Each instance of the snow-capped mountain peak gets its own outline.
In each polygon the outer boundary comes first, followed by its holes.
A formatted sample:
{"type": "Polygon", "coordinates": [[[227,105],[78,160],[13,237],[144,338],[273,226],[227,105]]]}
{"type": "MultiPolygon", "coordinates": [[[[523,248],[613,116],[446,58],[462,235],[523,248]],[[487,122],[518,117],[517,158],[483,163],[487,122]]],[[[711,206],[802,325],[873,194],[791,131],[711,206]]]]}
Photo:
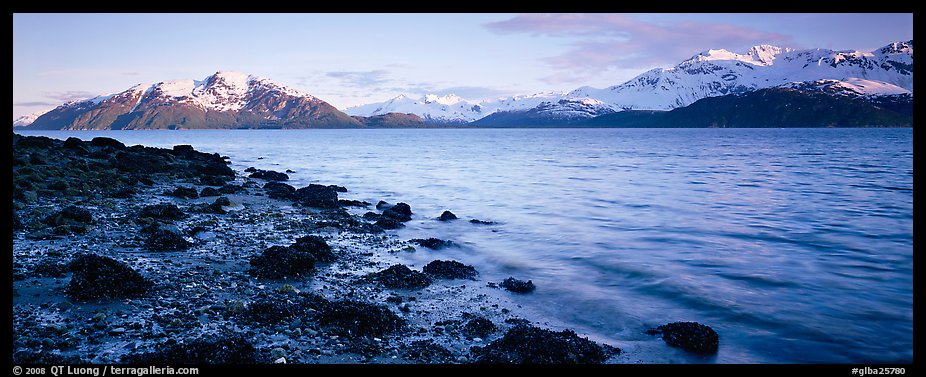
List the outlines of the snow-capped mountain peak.
{"type": "Polygon", "coordinates": [[[437,95],[433,94],[429,94],[424,97],[424,103],[435,103],[443,105],[453,105],[462,101],[464,101],[464,99],[454,94],[450,94],[442,96],[437,95]]]}

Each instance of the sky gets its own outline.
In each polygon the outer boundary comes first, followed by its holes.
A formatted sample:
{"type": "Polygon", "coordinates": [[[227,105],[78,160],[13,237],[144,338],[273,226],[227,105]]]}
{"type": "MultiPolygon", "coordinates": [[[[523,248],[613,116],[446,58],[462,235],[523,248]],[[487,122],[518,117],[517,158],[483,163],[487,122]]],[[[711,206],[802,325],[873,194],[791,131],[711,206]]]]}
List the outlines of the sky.
{"type": "Polygon", "coordinates": [[[475,100],[552,91],[569,91],[582,86],[606,87],[622,83],[650,69],[671,66],[702,51],[722,48],[739,53],[756,44],[772,44],[784,47],[871,51],[894,41],[913,39],[913,14],[729,14],[482,14],[260,14],[13,14],[13,118],[54,107],[66,101],[120,92],[140,83],[150,84],[177,79],[202,79],[218,71],[232,70],[262,76],[322,98],[339,109],[386,100],[402,93],[415,97],[427,94],[453,94],[475,100]]]}

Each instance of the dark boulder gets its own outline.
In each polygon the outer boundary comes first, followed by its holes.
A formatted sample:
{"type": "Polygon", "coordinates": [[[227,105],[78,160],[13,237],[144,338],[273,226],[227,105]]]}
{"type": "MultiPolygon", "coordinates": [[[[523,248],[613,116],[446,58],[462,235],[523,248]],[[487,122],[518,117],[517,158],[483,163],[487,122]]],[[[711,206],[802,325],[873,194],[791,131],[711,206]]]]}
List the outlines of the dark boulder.
{"type": "Polygon", "coordinates": [[[287,174],[271,170],[257,170],[249,175],[250,178],[264,179],[270,181],[285,181],[289,179],[289,177],[287,174]]]}
{"type": "Polygon", "coordinates": [[[301,188],[295,191],[292,196],[294,201],[295,202],[305,206],[321,208],[336,208],[339,206],[337,192],[326,186],[314,184],[310,184],[309,186],[301,188]]]}
{"type": "Polygon", "coordinates": [[[275,199],[291,199],[296,190],[293,186],[284,183],[271,181],[266,183],[263,188],[266,192],[268,197],[275,199]]]}
{"type": "Polygon", "coordinates": [[[145,206],[139,213],[139,218],[150,218],[159,219],[178,220],[183,219],[186,215],[176,205],[167,203],[160,203],[162,204],[157,204],[145,206]]]}
{"type": "Polygon", "coordinates": [[[204,175],[234,177],[235,175],[234,171],[229,167],[225,161],[220,159],[221,158],[216,157],[216,159],[200,164],[194,167],[194,168],[199,174],[204,175]]]}
{"type": "Polygon", "coordinates": [[[64,148],[71,149],[85,148],[84,145],[84,141],[78,138],[74,137],[70,137],[65,140],[65,141],[63,145],[64,148]]]}
{"type": "Polygon", "coordinates": [[[146,279],[140,274],[125,263],[106,257],[90,254],[81,254],[71,261],[70,268],[73,272],[71,280],[66,289],[66,293],[71,297],[80,300],[89,300],[106,298],[117,299],[140,296],[147,292],[152,286],[151,282],[146,279]]]}
{"type": "Polygon", "coordinates": [[[29,136],[25,137],[18,137],[13,140],[14,141],[13,145],[16,147],[31,148],[49,148],[54,146],[59,141],[48,137],[40,136],[29,136]]]}
{"type": "Polygon", "coordinates": [[[220,176],[210,175],[205,175],[200,177],[200,184],[210,186],[220,187],[225,185],[227,181],[226,179],[220,176]]]}
{"type": "Polygon", "coordinates": [[[442,240],[435,238],[429,238],[425,239],[412,239],[408,241],[419,245],[425,247],[437,250],[446,247],[452,246],[455,244],[451,241],[447,240],[442,240]]]}
{"type": "Polygon", "coordinates": [[[375,208],[379,210],[385,210],[392,207],[393,205],[381,200],[377,203],[375,208]]]}
{"type": "Polygon", "coordinates": [[[337,259],[330,246],[326,243],[324,239],[318,236],[312,235],[308,235],[295,240],[295,243],[289,247],[297,251],[311,254],[314,258],[316,262],[327,263],[333,262],[337,259]]]}
{"type": "Polygon", "coordinates": [[[212,197],[221,195],[221,194],[216,188],[210,187],[204,187],[199,194],[200,197],[212,197]]]}
{"type": "Polygon", "coordinates": [[[322,309],[317,317],[318,323],[329,328],[337,334],[350,337],[380,337],[401,329],[404,325],[405,321],[385,306],[349,300],[331,302],[322,309]]]}
{"type": "Polygon", "coordinates": [[[91,147],[111,147],[117,149],[124,149],[127,147],[123,143],[111,138],[103,137],[94,137],[90,142],[91,147]]]}
{"type": "Polygon", "coordinates": [[[108,195],[111,198],[125,199],[130,198],[137,193],[133,187],[129,186],[124,186],[110,192],[108,195]]]}
{"type": "Polygon", "coordinates": [[[396,220],[401,222],[405,222],[411,220],[412,211],[409,205],[405,203],[399,203],[383,211],[382,215],[396,220]]]}
{"type": "Polygon", "coordinates": [[[190,145],[176,145],[172,147],[171,153],[175,155],[180,155],[191,154],[195,152],[194,148],[190,145]]]}
{"type": "Polygon", "coordinates": [[[231,184],[227,184],[219,188],[219,192],[223,194],[235,194],[244,190],[244,187],[240,185],[231,184]]]}
{"type": "Polygon", "coordinates": [[[580,338],[573,330],[567,330],[556,332],[531,326],[518,325],[508,330],[502,338],[494,341],[484,347],[472,347],[471,352],[476,363],[485,364],[594,364],[603,363],[612,355],[620,352],[620,350],[609,346],[602,346],[585,338],[580,338]]]}
{"type": "Polygon", "coordinates": [[[441,221],[447,221],[459,219],[456,215],[449,211],[445,211],[439,216],[438,220],[441,221]]]}
{"type": "Polygon", "coordinates": [[[673,322],[647,331],[651,335],[661,334],[663,339],[669,346],[681,348],[694,353],[707,355],[717,353],[719,342],[719,336],[711,327],[695,322],[673,322]]]}
{"type": "Polygon", "coordinates": [[[531,280],[525,281],[518,280],[510,276],[498,285],[504,288],[509,291],[516,293],[530,293],[534,291],[535,287],[531,280]]]}
{"type": "Polygon", "coordinates": [[[498,330],[497,326],[491,321],[483,317],[478,317],[470,320],[465,324],[462,330],[463,335],[469,339],[476,338],[485,338],[494,333],[498,330]]]}
{"type": "Polygon", "coordinates": [[[335,191],[336,192],[348,192],[347,188],[337,185],[328,185],[327,187],[335,191]]]}
{"type": "Polygon", "coordinates": [[[170,251],[180,251],[185,250],[192,246],[192,243],[188,241],[180,234],[170,230],[162,228],[155,228],[148,236],[144,243],[145,248],[151,251],[163,252],[170,251]]]}
{"type": "Polygon", "coordinates": [[[277,246],[272,246],[259,254],[251,257],[249,273],[253,276],[260,278],[277,279],[288,277],[309,275],[314,272],[315,259],[310,253],[297,250],[289,247],[277,246]]]}
{"type": "Polygon", "coordinates": [[[301,320],[307,317],[310,313],[310,309],[315,310],[323,306],[308,301],[319,302],[323,304],[328,301],[317,295],[301,293],[295,297],[291,294],[273,294],[259,297],[258,299],[247,305],[245,309],[239,313],[239,318],[248,322],[265,326],[269,325],[288,324],[295,320],[301,320]]]}
{"type": "Polygon", "coordinates": [[[447,348],[436,343],[432,340],[418,340],[405,347],[402,354],[404,358],[424,363],[433,364],[447,364],[454,360],[451,352],[447,348]]]}
{"type": "Polygon", "coordinates": [[[475,268],[456,261],[450,261],[434,260],[423,267],[423,272],[436,278],[449,279],[474,279],[478,273],[475,268]]]}
{"type": "Polygon", "coordinates": [[[371,203],[363,201],[355,200],[351,200],[341,199],[337,202],[342,206],[367,207],[371,205],[371,203]]]}
{"type": "Polygon", "coordinates": [[[383,229],[391,230],[392,229],[396,229],[404,227],[404,224],[403,224],[397,220],[389,218],[380,218],[373,224],[383,229]]]}
{"type": "Polygon", "coordinates": [[[257,350],[243,333],[226,330],[216,334],[207,334],[191,342],[166,344],[155,347],[155,351],[144,353],[136,353],[123,356],[120,361],[127,364],[148,365],[178,365],[201,364],[255,364],[259,362],[257,350]]]}
{"type": "Polygon", "coordinates": [[[90,224],[94,222],[93,215],[89,210],[75,206],[69,206],[55,214],[48,216],[44,221],[45,224],[53,226],[68,225],[90,224]]]}
{"type": "Polygon", "coordinates": [[[381,218],[381,215],[375,212],[369,211],[371,212],[367,212],[362,215],[362,218],[366,220],[377,220],[381,218]]]}
{"type": "Polygon", "coordinates": [[[421,289],[431,284],[432,280],[426,274],[409,269],[406,265],[397,264],[377,273],[373,273],[368,275],[370,279],[378,282],[387,288],[398,289],[421,289]]]}
{"type": "Polygon", "coordinates": [[[249,167],[245,169],[244,172],[251,173],[257,172],[259,170],[254,167],[249,167]]]}
{"type": "Polygon", "coordinates": [[[180,198],[194,199],[199,197],[198,193],[195,188],[189,187],[178,187],[168,194],[172,196],[180,198]]]}

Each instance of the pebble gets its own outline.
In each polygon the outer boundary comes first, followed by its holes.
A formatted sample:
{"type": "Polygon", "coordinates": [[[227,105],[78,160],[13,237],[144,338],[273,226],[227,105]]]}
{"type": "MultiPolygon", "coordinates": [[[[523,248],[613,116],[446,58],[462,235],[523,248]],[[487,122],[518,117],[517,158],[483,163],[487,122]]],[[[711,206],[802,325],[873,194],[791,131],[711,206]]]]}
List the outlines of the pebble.
{"type": "Polygon", "coordinates": [[[277,364],[286,364],[286,359],[283,357],[281,357],[277,359],[272,363],[277,364]]]}
{"type": "Polygon", "coordinates": [[[329,350],[322,350],[321,353],[322,355],[329,356],[333,356],[333,351],[329,350]]]}
{"type": "Polygon", "coordinates": [[[479,343],[477,342],[481,342],[484,340],[481,338],[475,337],[477,338],[473,338],[473,341],[479,343]]]}
{"type": "Polygon", "coordinates": [[[283,358],[286,356],[286,352],[287,351],[282,348],[275,348],[271,350],[271,356],[272,358],[277,359],[283,358]]]}
{"type": "Polygon", "coordinates": [[[109,334],[114,335],[120,335],[125,333],[126,331],[126,329],[122,327],[118,327],[120,328],[109,329],[109,334]]]}
{"type": "Polygon", "coordinates": [[[468,362],[468,358],[464,356],[460,356],[455,360],[460,363],[464,363],[468,362]]]}

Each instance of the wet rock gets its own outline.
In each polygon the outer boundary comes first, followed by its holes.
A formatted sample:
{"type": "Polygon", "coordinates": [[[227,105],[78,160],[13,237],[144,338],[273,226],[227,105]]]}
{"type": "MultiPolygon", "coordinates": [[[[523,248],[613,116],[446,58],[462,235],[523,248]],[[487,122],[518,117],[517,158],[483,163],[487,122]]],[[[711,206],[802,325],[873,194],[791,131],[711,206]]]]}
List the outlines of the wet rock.
{"type": "Polygon", "coordinates": [[[371,212],[367,212],[362,215],[362,218],[366,220],[377,220],[381,218],[381,215],[375,212],[369,211],[371,212]]]}
{"type": "Polygon", "coordinates": [[[268,197],[275,199],[289,199],[292,197],[296,190],[293,186],[284,183],[278,182],[268,182],[262,187],[266,192],[268,197]]]}
{"type": "Polygon", "coordinates": [[[313,273],[315,260],[311,253],[297,250],[289,247],[277,246],[272,246],[259,254],[251,257],[249,273],[253,276],[260,278],[277,279],[285,277],[308,275],[313,273]]]}
{"type": "Polygon", "coordinates": [[[471,353],[474,357],[474,362],[484,364],[595,364],[604,362],[612,355],[621,351],[610,346],[602,346],[585,338],[580,338],[571,330],[556,332],[531,326],[520,325],[509,329],[503,337],[484,347],[471,347],[471,353]]]}
{"type": "Polygon", "coordinates": [[[463,335],[469,339],[476,338],[486,338],[493,333],[497,331],[497,326],[491,321],[482,317],[478,317],[468,321],[464,326],[462,330],[463,335]]]}
{"type": "Polygon", "coordinates": [[[143,207],[138,216],[141,218],[152,218],[156,219],[179,220],[185,218],[186,216],[176,205],[167,203],[150,205],[143,207]]]}
{"type": "Polygon", "coordinates": [[[44,221],[45,224],[53,226],[68,225],[90,224],[94,222],[92,213],[86,209],[72,205],[67,207],[55,214],[48,216],[44,221]]]}
{"type": "Polygon", "coordinates": [[[382,215],[385,217],[391,218],[396,220],[402,222],[410,221],[412,213],[411,209],[409,205],[405,203],[399,203],[383,211],[382,215]]]}
{"type": "Polygon", "coordinates": [[[207,175],[200,177],[200,183],[204,185],[211,186],[220,187],[226,185],[226,179],[219,176],[207,175]]]}
{"type": "Polygon", "coordinates": [[[12,228],[15,229],[22,229],[23,227],[22,221],[18,212],[14,210],[12,213],[12,228]]]}
{"type": "Polygon", "coordinates": [[[360,336],[371,337],[380,337],[398,330],[404,326],[405,321],[385,306],[350,300],[331,302],[322,309],[317,317],[318,323],[329,328],[337,334],[352,337],[360,336]]]}
{"type": "Polygon", "coordinates": [[[189,187],[178,187],[168,194],[171,196],[182,198],[193,199],[198,198],[198,194],[195,188],[189,187]]]}
{"type": "Polygon", "coordinates": [[[313,235],[308,235],[295,240],[295,243],[290,246],[294,250],[311,254],[314,258],[316,262],[327,263],[334,262],[337,258],[332,251],[331,247],[321,237],[313,235]]]}
{"type": "Polygon", "coordinates": [[[228,212],[223,208],[228,207],[232,205],[232,204],[229,198],[223,196],[218,198],[212,203],[208,206],[209,210],[213,213],[220,214],[225,214],[228,212]]]}
{"type": "Polygon", "coordinates": [[[497,224],[496,222],[492,221],[486,221],[475,219],[471,219],[469,222],[473,224],[482,225],[493,225],[497,224]]]}
{"type": "Polygon", "coordinates": [[[393,205],[381,200],[376,204],[376,206],[375,208],[379,210],[385,210],[392,207],[393,205]]]}
{"type": "Polygon", "coordinates": [[[369,337],[348,338],[348,342],[344,348],[344,351],[358,354],[367,357],[373,357],[382,354],[385,350],[381,341],[378,341],[378,338],[374,339],[369,337]]]}
{"type": "Polygon", "coordinates": [[[190,145],[174,145],[171,151],[172,154],[177,155],[191,154],[191,153],[195,152],[194,148],[190,145]]]}
{"type": "Polygon", "coordinates": [[[123,143],[111,138],[103,137],[94,137],[90,142],[91,147],[111,147],[117,149],[124,149],[127,147],[123,143]]]}
{"type": "Polygon", "coordinates": [[[450,261],[434,260],[423,267],[423,272],[436,278],[447,279],[474,279],[478,273],[475,268],[456,261],[450,261]]]}
{"type": "Polygon", "coordinates": [[[65,181],[60,179],[56,179],[48,183],[47,188],[50,190],[63,191],[68,189],[69,187],[68,183],[65,181]]]}
{"type": "Polygon", "coordinates": [[[292,196],[294,202],[310,207],[325,208],[336,208],[339,206],[337,192],[326,186],[313,184],[310,184],[309,186],[301,188],[295,191],[292,196]]]}
{"type": "Polygon", "coordinates": [[[401,264],[397,264],[377,273],[373,273],[368,275],[370,279],[378,282],[387,288],[398,289],[420,289],[426,287],[431,284],[431,280],[427,275],[410,269],[406,266],[401,264]]]}
{"type": "Polygon", "coordinates": [[[531,280],[526,281],[519,280],[512,277],[509,277],[499,284],[500,287],[504,288],[509,291],[516,293],[520,293],[524,294],[533,292],[535,289],[535,287],[531,280]]]}
{"type": "Polygon", "coordinates": [[[355,200],[351,200],[341,199],[337,202],[342,206],[367,207],[371,205],[371,203],[363,201],[355,200]]]}
{"type": "Polygon", "coordinates": [[[258,362],[257,351],[244,334],[228,331],[224,331],[215,335],[207,335],[186,344],[177,344],[161,345],[157,347],[155,352],[131,354],[125,356],[121,359],[121,363],[147,365],[206,364],[253,364],[258,362]]]}
{"type": "Polygon", "coordinates": [[[389,218],[380,218],[373,224],[383,229],[388,229],[386,230],[394,229],[398,229],[404,227],[404,224],[403,224],[397,220],[389,218]]]}
{"type": "Polygon", "coordinates": [[[244,187],[240,185],[231,184],[227,184],[219,188],[219,192],[223,194],[235,194],[240,192],[244,190],[244,187]]]}
{"type": "Polygon", "coordinates": [[[456,215],[449,211],[445,211],[439,216],[438,220],[441,221],[447,221],[459,219],[456,215]]]}
{"type": "Polygon", "coordinates": [[[176,232],[163,228],[157,228],[150,233],[144,243],[145,248],[151,251],[161,252],[174,251],[180,251],[185,250],[192,246],[192,243],[186,240],[183,236],[176,232]]]}
{"type": "Polygon", "coordinates": [[[138,181],[143,184],[147,186],[151,186],[155,184],[155,182],[151,179],[147,177],[141,176],[142,177],[138,177],[138,181]]]}
{"type": "Polygon", "coordinates": [[[258,169],[252,166],[245,169],[244,172],[251,173],[257,172],[258,170],[258,169]]]}
{"type": "Polygon", "coordinates": [[[347,188],[337,185],[328,185],[327,187],[335,191],[336,192],[348,192],[347,188]]]}
{"type": "Polygon", "coordinates": [[[407,359],[430,364],[443,364],[450,363],[453,359],[453,355],[447,348],[436,343],[432,340],[418,340],[405,347],[403,351],[402,356],[407,359]]]}
{"type": "Polygon", "coordinates": [[[206,187],[201,190],[201,191],[199,195],[201,197],[213,197],[221,195],[221,193],[216,189],[212,187],[206,187]]]}
{"type": "Polygon", "coordinates": [[[106,298],[117,299],[140,296],[144,294],[151,288],[152,284],[140,274],[125,263],[106,257],[90,254],[80,254],[70,264],[70,268],[73,274],[65,292],[71,297],[78,300],[89,300],[106,298]]]}
{"type": "Polygon", "coordinates": [[[68,137],[64,142],[63,147],[68,149],[72,149],[85,148],[84,143],[81,139],[74,137],[68,137]]]}
{"type": "Polygon", "coordinates": [[[429,238],[425,239],[412,239],[408,241],[419,245],[425,247],[437,250],[446,247],[452,246],[454,245],[452,241],[445,240],[441,240],[436,238],[429,238]]]}
{"type": "Polygon", "coordinates": [[[701,354],[713,354],[717,352],[719,341],[719,336],[711,327],[695,322],[674,322],[646,331],[652,335],[662,334],[662,338],[669,346],[682,348],[690,352],[701,354]]]}
{"type": "Polygon", "coordinates": [[[257,170],[248,176],[252,178],[262,179],[270,181],[285,181],[289,179],[289,177],[287,174],[271,170],[257,170]]]}

